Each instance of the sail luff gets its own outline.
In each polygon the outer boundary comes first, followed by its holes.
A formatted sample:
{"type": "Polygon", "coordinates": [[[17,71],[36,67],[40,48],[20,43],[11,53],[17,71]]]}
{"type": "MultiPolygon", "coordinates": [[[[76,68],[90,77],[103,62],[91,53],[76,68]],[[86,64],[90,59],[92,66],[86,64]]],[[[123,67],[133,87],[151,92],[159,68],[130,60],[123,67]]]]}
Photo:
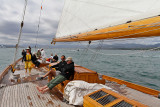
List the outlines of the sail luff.
{"type": "Polygon", "coordinates": [[[156,16],[151,18],[140,20],[133,22],[123,24],[111,27],[109,27],[102,29],[92,31],[76,35],[68,36],[57,38],[54,39],[53,42],[63,42],[80,41],[89,41],[96,40],[109,39],[113,39],[130,38],[147,37],[156,36],[160,36],[160,16],[156,16]]]}

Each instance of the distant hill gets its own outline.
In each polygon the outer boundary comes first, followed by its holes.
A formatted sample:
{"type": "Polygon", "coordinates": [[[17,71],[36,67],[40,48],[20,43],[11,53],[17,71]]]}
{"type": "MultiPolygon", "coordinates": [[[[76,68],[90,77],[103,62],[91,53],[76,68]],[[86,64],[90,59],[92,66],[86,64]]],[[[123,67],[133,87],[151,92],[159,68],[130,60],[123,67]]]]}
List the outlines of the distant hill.
{"type": "Polygon", "coordinates": [[[14,48],[16,46],[12,45],[0,45],[0,48],[14,48]]]}
{"type": "MultiPolygon", "coordinates": [[[[160,47],[160,43],[151,45],[136,44],[132,43],[128,43],[124,44],[114,44],[110,45],[108,44],[103,44],[101,48],[104,49],[148,49],[153,48],[160,47]]],[[[83,48],[87,46],[85,45],[86,46],[80,45],[79,45],[72,43],[67,43],[69,44],[63,43],[58,43],[54,46],[55,45],[38,45],[37,48],[54,48],[52,47],[57,48],[83,48]]],[[[1,44],[0,47],[1,48],[15,48],[15,45],[5,45],[1,44]]],[[[29,46],[27,45],[21,45],[18,47],[23,48],[25,48],[29,46]]],[[[91,45],[90,48],[96,48],[99,46],[97,45],[91,45]]],[[[32,44],[30,46],[33,48],[36,46],[32,44]]]]}
{"type": "Polygon", "coordinates": [[[120,44],[106,45],[104,43],[102,48],[105,49],[148,49],[153,48],[160,47],[160,43],[158,44],[150,45],[136,44],[130,44],[126,43],[128,44],[120,44]]]}

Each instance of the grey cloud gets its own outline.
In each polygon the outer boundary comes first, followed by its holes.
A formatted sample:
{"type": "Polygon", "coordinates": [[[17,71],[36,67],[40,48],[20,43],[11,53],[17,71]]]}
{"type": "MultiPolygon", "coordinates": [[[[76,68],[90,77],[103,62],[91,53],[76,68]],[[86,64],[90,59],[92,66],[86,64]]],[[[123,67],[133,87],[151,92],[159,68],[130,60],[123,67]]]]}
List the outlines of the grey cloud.
{"type": "Polygon", "coordinates": [[[3,40],[15,40],[15,39],[7,37],[8,36],[3,36],[5,37],[0,37],[2,41],[3,40]]]}
{"type": "Polygon", "coordinates": [[[24,22],[23,33],[34,33],[32,34],[36,33],[37,27],[38,26],[36,26],[32,23],[30,23],[24,22]]]}
{"type": "Polygon", "coordinates": [[[46,19],[46,18],[42,20],[42,24],[45,23],[52,29],[55,30],[59,27],[58,26],[59,21],[58,20],[50,19],[46,19]]]}
{"type": "Polygon", "coordinates": [[[18,33],[20,25],[19,23],[11,21],[3,21],[0,25],[0,32],[4,34],[10,34],[8,35],[17,34],[18,33]]]}

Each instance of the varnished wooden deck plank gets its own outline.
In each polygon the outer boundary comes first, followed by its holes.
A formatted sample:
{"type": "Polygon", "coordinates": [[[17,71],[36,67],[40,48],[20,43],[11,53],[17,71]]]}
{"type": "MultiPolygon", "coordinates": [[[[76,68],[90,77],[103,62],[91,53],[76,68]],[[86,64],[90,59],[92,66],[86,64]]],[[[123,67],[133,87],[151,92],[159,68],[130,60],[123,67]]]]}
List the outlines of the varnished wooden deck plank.
{"type": "Polygon", "coordinates": [[[30,83],[22,83],[24,84],[20,84],[6,87],[4,89],[3,97],[2,95],[1,107],[69,107],[73,105],[69,105],[65,103],[64,103],[55,96],[50,94],[51,93],[47,93],[43,94],[39,93],[37,89],[36,88],[36,84],[30,83]]]}
{"type": "Polygon", "coordinates": [[[4,93],[5,88],[3,87],[4,88],[0,88],[0,105],[2,102],[3,97],[2,97],[4,93]]]}

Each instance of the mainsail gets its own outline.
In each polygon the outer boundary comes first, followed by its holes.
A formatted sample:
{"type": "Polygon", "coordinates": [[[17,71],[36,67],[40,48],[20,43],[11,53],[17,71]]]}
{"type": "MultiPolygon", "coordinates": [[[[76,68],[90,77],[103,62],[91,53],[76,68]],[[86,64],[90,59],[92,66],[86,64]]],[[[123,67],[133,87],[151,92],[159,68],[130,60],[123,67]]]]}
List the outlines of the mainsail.
{"type": "Polygon", "coordinates": [[[160,1],[156,0],[66,0],[61,18],[58,28],[56,36],[53,40],[53,42],[76,41],[89,41],[93,40],[110,39],[129,38],[142,37],[156,36],[160,36],[160,1]]]}

